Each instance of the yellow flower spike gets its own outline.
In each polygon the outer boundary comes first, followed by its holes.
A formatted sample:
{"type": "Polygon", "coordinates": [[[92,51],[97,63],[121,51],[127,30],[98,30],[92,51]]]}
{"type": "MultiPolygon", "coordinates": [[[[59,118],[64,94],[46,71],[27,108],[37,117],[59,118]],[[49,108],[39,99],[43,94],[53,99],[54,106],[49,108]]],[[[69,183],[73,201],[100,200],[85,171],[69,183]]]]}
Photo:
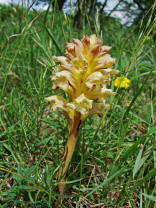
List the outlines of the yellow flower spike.
{"type": "MultiPolygon", "coordinates": [[[[66,43],[66,47],[65,56],[53,57],[54,62],[59,62],[58,68],[58,72],[55,72],[52,77],[53,85],[53,89],[59,88],[65,91],[69,95],[70,101],[65,100],[59,96],[52,96],[44,100],[47,102],[51,102],[51,107],[52,111],[59,109],[61,109],[61,112],[67,117],[69,125],[69,137],[66,146],[64,156],[64,166],[60,170],[58,175],[58,179],[62,182],[66,180],[66,173],[73,154],[78,137],[80,128],[79,129],[80,125],[84,122],[87,117],[95,113],[101,116],[104,109],[109,109],[108,97],[114,94],[111,89],[107,89],[107,85],[111,82],[111,76],[117,74],[118,70],[112,69],[115,62],[115,59],[111,57],[108,53],[112,47],[106,46],[102,46],[102,39],[98,39],[94,34],[89,37],[85,35],[82,40],[74,39],[72,43],[66,43]],[[93,103],[94,100],[98,101],[98,103],[93,103]]],[[[60,183],[58,187],[61,194],[65,193],[64,192],[65,184],[60,183]]]]}
{"type": "Polygon", "coordinates": [[[125,88],[129,88],[130,86],[131,81],[126,77],[117,77],[114,82],[114,86],[116,87],[125,88]]]}

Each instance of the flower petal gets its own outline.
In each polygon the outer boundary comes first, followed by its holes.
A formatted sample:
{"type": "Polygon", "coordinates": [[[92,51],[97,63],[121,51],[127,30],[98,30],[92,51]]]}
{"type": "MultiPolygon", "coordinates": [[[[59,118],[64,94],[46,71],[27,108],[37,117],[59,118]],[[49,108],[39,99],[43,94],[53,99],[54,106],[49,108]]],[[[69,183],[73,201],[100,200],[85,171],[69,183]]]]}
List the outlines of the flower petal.
{"type": "Polygon", "coordinates": [[[82,40],[83,46],[88,47],[89,47],[90,43],[90,38],[86,35],[85,35],[82,40]]]}
{"type": "Polygon", "coordinates": [[[91,53],[95,54],[95,55],[99,53],[101,49],[102,41],[103,40],[101,40],[97,41],[97,44],[91,49],[91,53]]]}
{"type": "Polygon", "coordinates": [[[90,37],[90,42],[91,48],[96,45],[98,40],[95,34],[92,34],[90,37]]]}
{"type": "Polygon", "coordinates": [[[73,43],[77,46],[79,47],[77,47],[80,52],[83,50],[83,46],[82,42],[78,39],[72,39],[73,43]]]}
{"type": "Polygon", "coordinates": [[[102,46],[101,48],[101,52],[108,53],[111,49],[113,47],[107,46],[102,46]]]}

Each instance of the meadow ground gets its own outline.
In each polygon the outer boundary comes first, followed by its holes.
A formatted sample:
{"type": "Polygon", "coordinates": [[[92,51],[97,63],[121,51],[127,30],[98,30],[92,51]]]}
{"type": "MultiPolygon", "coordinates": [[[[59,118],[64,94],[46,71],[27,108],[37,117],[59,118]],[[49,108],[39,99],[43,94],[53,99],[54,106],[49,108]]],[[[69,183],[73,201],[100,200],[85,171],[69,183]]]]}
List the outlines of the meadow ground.
{"type": "Polygon", "coordinates": [[[0,10],[0,204],[0,208],[23,207],[53,207],[56,201],[60,196],[57,190],[58,182],[55,177],[61,165],[64,149],[68,136],[68,125],[64,116],[49,111],[49,106],[45,103],[44,98],[56,93],[65,97],[62,91],[53,91],[50,77],[56,67],[52,59],[54,55],[63,55],[66,42],[71,42],[73,37],[82,39],[84,35],[95,34],[103,39],[103,44],[112,46],[111,55],[117,60],[115,66],[120,72],[117,76],[126,77],[131,81],[129,88],[114,87],[115,75],[109,87],[117,94],[110,98],[111,108],[101,119],[95,115],[87,119],[82,127],[74,157],[71,162],[65,199],[62,207],[102,207],[106,208],[123,207],[153,208],[156,204],[156,105],[156,49],[154,45],[154,36],[155,22],[151,21],[149,13],[149,21],[145,24],[141,22],[130,28],[123,27],[117,20],[112,18],[100,24],[97,19],[88,18],[88,22],[83,24],[81,31],[73,27],[73,17],[56,12],[43,12],[39,13],[17,8],[6,7],[2,6],[0,10]]]}

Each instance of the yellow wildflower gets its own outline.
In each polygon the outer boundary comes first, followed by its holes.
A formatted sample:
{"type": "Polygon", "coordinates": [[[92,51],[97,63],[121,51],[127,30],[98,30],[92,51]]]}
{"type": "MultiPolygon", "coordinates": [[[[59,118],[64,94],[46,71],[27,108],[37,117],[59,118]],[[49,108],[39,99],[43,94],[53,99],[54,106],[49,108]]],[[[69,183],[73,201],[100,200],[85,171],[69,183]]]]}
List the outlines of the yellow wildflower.
{"type": "MultiPolygon", "coordinates": [[[[80,126],[89,115],[97,113],[101,115],[103,109],[109,109],[108,96],[112,95],[114,94],[111,89],[107,89],[107,85],[111,82],[111,76],[118,73],[118,70],[112,69],[115,62],[115,59],[111,57],[108,53],[111,47],[107,46],[102,46],[102,39],[98,39],[95,34],[90,36],[91,37],[86,36],[81,40],[73,39],[72,43],[67,43],[66,46],[65,56],[53,57],[54,62],[59,62],[59,65],[57,66],[58,70],[51,78],[53,82],[53,89],[60,88],[68,94],[70,98],[70,103],[65,99],[61,97],[56,95],[45,98],[45,101],[51,103],[51,108],[54,112],[56,109],[60,109],[63,114],[67,117],[69,124],[69,138],[66,147],[64,157],[65,162],[64,167],[60,169],[59,176],[58,174],[59,180],[62,177],[61,181],[65,181],[65,173],[67,170],[68,166],[73,154],[74,150],[78,137],[80,126]],[[98,100],[100,102],[93,103],[94,100],[98,100]]],[[[59,184],[59,190],[62,195],[63,193],[65,184],[59,184]]]]}
{"type": "MultiPolygon", "coordinates": [[[[129,107],[131,103],[131,101],[129,101],[126,103],[126,107],[129,107]]],[[[131,108],[132,109],[135,107],[132,105],[131,108]]]]}
{"type": "Polygon", "coordinates": [[[130,86],[130,82],[132,82],[126,77],[117,77],[114,82],[114,86],[117,87],[124,88],[128,88],[130,86]]]}

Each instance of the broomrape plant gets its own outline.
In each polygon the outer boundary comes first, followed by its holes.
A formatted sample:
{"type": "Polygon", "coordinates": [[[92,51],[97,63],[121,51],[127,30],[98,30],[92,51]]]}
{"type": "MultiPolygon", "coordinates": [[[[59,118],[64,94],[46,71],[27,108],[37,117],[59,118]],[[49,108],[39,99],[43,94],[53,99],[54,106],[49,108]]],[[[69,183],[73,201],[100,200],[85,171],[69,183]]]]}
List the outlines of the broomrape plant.
{"type": "MultiPolygon", "coordinates": [[[[58,179],[62,182],[66,181],[66,173],[73,154],[78,137],[80,129],[80,125],[84,122],[86,118],[92,114],[102,114],[103,109],[109,109],[108,96],[115,94],[111,89],[107,89],[107,84],[108,86],[111,80],[111,75],[118,73],[118,70],[112,69],[115,62],[115,59],[111,57],[108,53],[112,47],[106,46],[102,46],[102,39],[98,39],[93,33],[90,37],[86,36],[81,40],[73,39],[72,43],[66,43],[66,47],[65,56],[53,57],[53,61],[61,63],[57,66],[58,70],[51,78],[53,82],[53,89],[59,88],[66,92],[69,96],[70,100],[69,102],[61,96],[56,96],[56,95],[45,98],[45,102],[50,102],[52,111],[60,110],[66,117],[68,121],[69,127],[69,137],[66,146],[64,156],[64,166],[60,170],[58,175],[58,179]]],[[[64,192],[65,184],[59,184],[58,188],[61,194],[65,193],[64,192]]]]}

